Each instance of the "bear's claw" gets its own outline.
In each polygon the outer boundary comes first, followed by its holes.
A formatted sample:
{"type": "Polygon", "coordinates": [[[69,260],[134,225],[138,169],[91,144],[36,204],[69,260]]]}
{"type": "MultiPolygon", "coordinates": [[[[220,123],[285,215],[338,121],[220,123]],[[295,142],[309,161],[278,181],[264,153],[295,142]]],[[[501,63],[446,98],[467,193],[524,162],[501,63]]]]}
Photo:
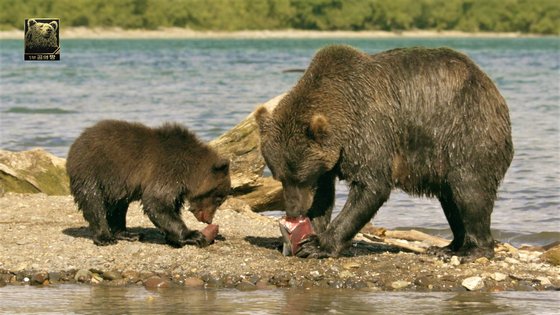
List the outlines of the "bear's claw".
{"type": "Polygon", "coordinates": [[[139,241],[141,241],[143,238],[143,234],[141,233],[137,233],[126,231],[120,231],[115,233],[114,232],[114,237],[118,240],[124,240],[132,242],[139,241]]]}
{"type": "Polygon", "coordinates": [[[334,256],[328,252],[321,249],[320,243],[319,239],[317,235],[311,235],[298,243],[299,248],[295,254],[295,256],[302,258],[311,258],[320,259],[334,256]]]}
{"type": "Polygon", "coordinates": [[[112,236],[102,235],[97,235],[99,236],[95,236],[93,239],[94,244],[98,246],[106,246],[110,245],[117,244],[117,239],[112,236]]]}

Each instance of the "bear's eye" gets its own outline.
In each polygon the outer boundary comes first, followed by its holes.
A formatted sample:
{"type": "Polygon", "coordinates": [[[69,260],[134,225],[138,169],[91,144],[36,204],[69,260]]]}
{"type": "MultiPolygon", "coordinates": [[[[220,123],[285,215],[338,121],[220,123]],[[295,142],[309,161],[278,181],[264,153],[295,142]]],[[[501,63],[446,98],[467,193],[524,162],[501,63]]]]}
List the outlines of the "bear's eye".
{"type": "Polygon", "coordinates": [[[215,204],[220,204],[225,200],[225,196],[216,196],[214,200],[215,204]]]}

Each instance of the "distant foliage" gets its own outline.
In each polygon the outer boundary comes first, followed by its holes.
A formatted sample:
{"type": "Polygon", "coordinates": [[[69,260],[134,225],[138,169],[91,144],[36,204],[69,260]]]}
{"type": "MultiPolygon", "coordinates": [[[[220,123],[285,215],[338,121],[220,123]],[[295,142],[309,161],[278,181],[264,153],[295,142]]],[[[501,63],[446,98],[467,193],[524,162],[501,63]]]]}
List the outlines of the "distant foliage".
{"type": "Polygon", "coordinates": [[[401,31],[417,29],[430,30],[454,30],[470,32],[484,31],[548,34],[560,34],[560,1],[556,0],[0,0],[0,29],[22,28],[26,17],[55,17],[61,19],[61,26],[108,27],[155,29],[162,27],[184,27],[196,30],[263,30],[292,29],[319,30],[374,30],[401,31]]]}

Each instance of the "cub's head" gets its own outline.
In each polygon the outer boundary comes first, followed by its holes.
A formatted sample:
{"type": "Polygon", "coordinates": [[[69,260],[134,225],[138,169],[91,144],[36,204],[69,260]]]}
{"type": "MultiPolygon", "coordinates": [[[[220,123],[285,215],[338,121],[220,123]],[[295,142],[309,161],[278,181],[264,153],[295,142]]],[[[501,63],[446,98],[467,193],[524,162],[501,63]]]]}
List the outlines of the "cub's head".
{"type": "Polygon", "coordinates": [[[208,160],[203,163],[204,170],[197,174],[201,178],[195,179],[198,183],[193,191],[189,195],[187,199],[190,205],[189,211],[192,212],[198,221],[210,224],[217,209],[231,192],[231,184],[229,170],[229,160],[221,158],[216,155],[208,157],[208,160]]]}
{"type": "MultiPolygon", "coordinates": [[[[255,118],[259,127],[261,142],[261,150],[264,158],[275,179],[282,181],[286,211],[288,216],[304,215],[311,206],[315,188],[320,177],[334,168],[339,159],[340,150],[333,139],[333,131],[328,119],[324,114],[314,113],[309,116],[291,113],[284,111],[271,113],[264,107],[260,107],[255,113],[255,118]]],[[[285,97],[278,106],[286,106],[288,101],[285,97]]]]}

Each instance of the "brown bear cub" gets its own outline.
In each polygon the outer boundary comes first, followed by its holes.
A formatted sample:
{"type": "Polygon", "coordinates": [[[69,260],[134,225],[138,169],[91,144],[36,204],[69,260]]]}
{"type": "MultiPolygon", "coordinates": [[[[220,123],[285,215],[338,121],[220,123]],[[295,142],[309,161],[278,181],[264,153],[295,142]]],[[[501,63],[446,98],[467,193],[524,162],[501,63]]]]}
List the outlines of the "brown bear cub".
{"type": "Polygon", "coordinates": [[[195,135],[180,125],[168,123],[158,128],[150,128],[138,123],[113,120],[104,120],[85,130],[70,147],[66,164],[72,196],[92,229],[94,243],[99,246],[114,244],[119,240],[135,241],[140,239],[140,235],[126,230],[126,216],[129,203],[136,200],[141,200],[144,212],[158,229],[163,232],[167,243],[176,247],[187,245],[205,246],[210,243],[201,232],[188,229],[181,218],[181,209],[186,198],[189,202],[190,210],[200,222],[211,223],[216,210],[222,203],[230,191],[229,161],[221,157],[213,150],[197,139],[195,135]]]}
{"type": "Polygon", "coordinates": [[[271,113],[263,106],[255,114],[260,130],[262,153],[274,177],[282,182],[287,216],[293,218],[302,215],[310,219],[316,234],[302,241],[295,255],[302,257],[320,257],[338,256],[349,244],[358,231],[369,221],[388,198],[392,189],[398,188],[412,195],[421,195],[438,198],[455,238],[446,248],[432,250],[439,254],[463,255],[467,259],[481,256],[492,257],[494,243],[490,229],[491,215],[499,184],[513,159],[513,148],[508,106],[491,79],[465,55],[447,48],[432,49],[420,48],[397,49],[370,55],[347,46],[329,46],[319,51],[297,84],[279,103],[271,113]],[[346,181],[350,189],[346,203],[338,216],[330,222],[335,194],[334,182],[337,177],[346,181]]]}

